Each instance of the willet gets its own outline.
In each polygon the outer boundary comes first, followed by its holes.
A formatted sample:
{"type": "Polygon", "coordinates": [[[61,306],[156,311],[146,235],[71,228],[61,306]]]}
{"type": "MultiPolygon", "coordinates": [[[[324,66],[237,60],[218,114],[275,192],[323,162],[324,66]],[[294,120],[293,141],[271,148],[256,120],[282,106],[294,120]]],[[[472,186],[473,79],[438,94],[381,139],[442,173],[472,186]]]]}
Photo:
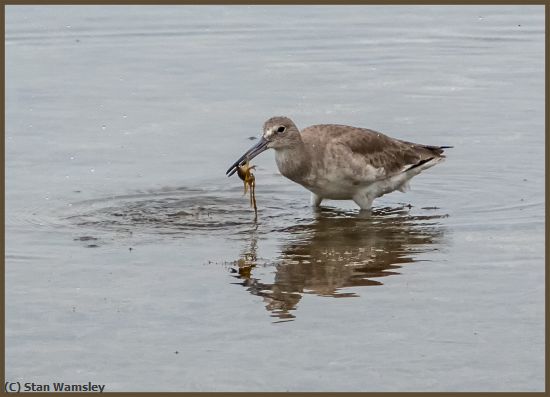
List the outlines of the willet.
{"type": "Polygon", "coordinates": [[[237,168],[269,148],[275,149],[275,158],[280,173],[287,178],[303,186],[311,192],[311,204],[318,207],[323,199],[344,200],[352,200],[362,209],[370,209],[375,198],[396,190],[404,192],[408,189],[408,180],[445,159],[443,150],[452,146],[433,146],[413,143],[389,137],[379,132],[367,129],[335,124],[315,125],[305,128],[300,132],[292,120],[286,117],[272,117],[264,123],[262,136],[257,144],[252,147],[227,170],[226,175],[231,176],[236,172],[237,168]]]}

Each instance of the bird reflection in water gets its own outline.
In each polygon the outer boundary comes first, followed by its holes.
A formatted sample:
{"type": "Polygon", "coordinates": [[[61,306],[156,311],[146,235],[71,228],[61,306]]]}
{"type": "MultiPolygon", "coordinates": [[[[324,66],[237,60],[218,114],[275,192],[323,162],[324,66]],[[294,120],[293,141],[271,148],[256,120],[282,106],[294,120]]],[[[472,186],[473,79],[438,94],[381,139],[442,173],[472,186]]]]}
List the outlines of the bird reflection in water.
{"type": "Polygon", "coordinates": [[[262,297],[266,303],[266,309],[275,317],[282,321],[293,319],[299,302],[304,294],[332,297],[354,297],[359,295],[347,288],[383,285],[379,278],[399,274],[398,269],[404,264],[415,262],[419,253],[437,250],[444,233],[443,227],[438,220],[448,215],[413,215],[404,207],[399,209],[378,209],[369,214],[322,209],[307,223],[295,225],[278,231],[283,233],[286,243],[282,248],[279,256],[270,264],[275,266],[275,276],[272,282],[261,280],[268,277],[258,269],[267,263],[257,257],[258,230],[252,231],[241,257],[234,263],[233,274],[250,293],[262,297]]]}

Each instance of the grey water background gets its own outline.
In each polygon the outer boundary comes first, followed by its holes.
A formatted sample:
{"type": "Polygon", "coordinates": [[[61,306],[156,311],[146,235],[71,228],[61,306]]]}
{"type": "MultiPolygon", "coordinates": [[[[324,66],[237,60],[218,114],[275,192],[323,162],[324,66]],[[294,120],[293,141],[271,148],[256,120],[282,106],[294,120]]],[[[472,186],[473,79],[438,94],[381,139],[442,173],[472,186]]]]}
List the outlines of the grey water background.
{"type": "Polygon", "coordinates": [[[7,6],[6,15],[6,380],[47,384],[56,381],[105,384],[108,391],[543,391],[544,384],[544,6],[7,6]],[[288,115],[301,127],[319,123],[339,123],[376,129],[398,138],[434,145],[453,145],[445,162],[412,179],[410,193],[396,192],[376,200],[372,216],[362,216],[352,202],[326,202],[323,211],[311,210],[307,191],[280,176],[270,152],[255,159],[259,215],[256,224],[240,179],[224,177],[225,169],[252,144],[264,120],[275,115],[288,115]]]}

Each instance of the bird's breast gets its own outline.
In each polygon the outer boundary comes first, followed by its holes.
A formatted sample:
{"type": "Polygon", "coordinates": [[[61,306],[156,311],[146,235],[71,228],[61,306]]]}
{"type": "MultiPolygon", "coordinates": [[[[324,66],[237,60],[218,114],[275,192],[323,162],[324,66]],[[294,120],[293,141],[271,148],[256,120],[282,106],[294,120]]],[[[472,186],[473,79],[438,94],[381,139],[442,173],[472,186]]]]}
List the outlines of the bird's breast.
{"type": "Polygon", "coordinates": [[[329,199],[341,200],[350,199],[360,190],[371,184],[382,177],[384,173],[383,169],[375,168],[369,165],[355,164],[349,161],[336,162],[324,161],[327,159],[322,156],[315,156],[315,154],[299,152],[295,150],[278,150],[276,153],[276,162],[279,170],[283,176],[303,186],[307,189],[321,197],[329,199]]]}
{"type": "Polygon", "coordinates": [[[277,150],[275,156],[277,166],[281,174],[291,180],[302,185],[307,180],[310,175],[311,166],[307,157],[301,152],[294,150],[277,150]]]}

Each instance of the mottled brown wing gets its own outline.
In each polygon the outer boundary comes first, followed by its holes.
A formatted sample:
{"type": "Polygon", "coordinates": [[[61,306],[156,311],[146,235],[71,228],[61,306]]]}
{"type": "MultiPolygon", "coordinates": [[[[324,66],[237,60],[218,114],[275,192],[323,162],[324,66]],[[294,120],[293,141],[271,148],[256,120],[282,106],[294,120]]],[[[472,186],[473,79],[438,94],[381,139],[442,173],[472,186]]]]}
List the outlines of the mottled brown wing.
{"type": "Polygon", "coordinates": [[[348,148],[352,153],[361,155],[366,163],[376,168],[383,168],[387,177],[404,171],[433,158],[435,154],[423,146],[391,138],[379,132],[367,129],[353,128],[349,128],[343,129],[339,129],[338,142],[348,148]]]}
{"type": "Polygon", "coordinates": [[[397,174],[419,166],[436,157],[442,157],[442,147],[423,145],[391,138],[384,134],[373,130],[342,125],[326,124],[308,127],[302,131],[303,138],[318,143],[322,146],[327,145],[336,145],[344,151],[349,152],[348,161],[357,164],[357,160],[361,159],[365,166],[370,165],[377,169],[383,168],[385,172],[381,176],[382,178],[397,174]],[[330,142],[320,142],[319,139],[326,139],[330,137],[330,142]]]}

